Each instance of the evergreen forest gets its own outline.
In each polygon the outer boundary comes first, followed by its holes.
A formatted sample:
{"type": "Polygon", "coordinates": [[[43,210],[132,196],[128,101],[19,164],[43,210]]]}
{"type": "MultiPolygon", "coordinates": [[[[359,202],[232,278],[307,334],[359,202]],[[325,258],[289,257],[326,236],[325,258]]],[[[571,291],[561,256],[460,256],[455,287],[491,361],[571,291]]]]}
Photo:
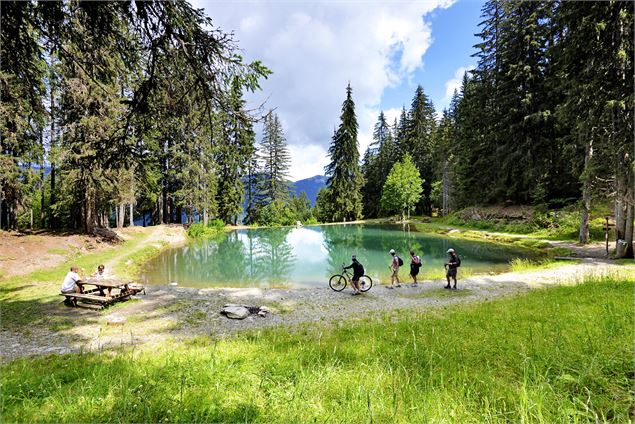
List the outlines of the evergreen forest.
{"type": "Polygon", "coordinates": [[[448,108],[439,117],[422,81],[393,123],[381,111],[373,130],[373,144],[360,153],[354,97],[355,75],[343,92],[340,119],[330,141],[327,186],[319,193],[314,209],[306,197],[289,194],[290,155],[283,125],[272,104],[249,109],[244,95],[260,89],[261,82],[275,70],[258,61],[246,62],[233,35],[215,26],[211,18],[185,1],[111,2],[2,2],[1,55],[0,227],[4,230],[35,228],[79,230],[90,234],[109,227],[122,227],[142,218],[143,225],[175,223],[286,225],[301,222],[338,222],[392,216],[445,215],[469,206],[502,204],[529,205],[545,210],[574,205],[580,212],[580,242],[589,241],[589,216],[594,201],[610,202],[615,222],[617,257],[632,257],[635,208],[633,21],[635,3],[628,1],[589,2],[489,0],[485,3],[474,52],[477,67],[466,73],[448,108]]]}

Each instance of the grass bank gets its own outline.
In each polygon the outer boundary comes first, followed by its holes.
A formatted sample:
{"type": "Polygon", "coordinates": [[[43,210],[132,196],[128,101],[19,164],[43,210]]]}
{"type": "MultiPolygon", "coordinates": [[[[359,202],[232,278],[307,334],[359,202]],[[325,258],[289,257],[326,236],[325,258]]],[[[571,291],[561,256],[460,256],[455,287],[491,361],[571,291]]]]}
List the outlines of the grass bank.
{"type": "Polygon", "coordinates": [[[538,290],[516,297],[444,308],[425,313],[393,313],[372,321],[343,322],[336,327],[306,326],[294,331],[275,329],[249,333],[228,339],[198,338],[184,345],[170,345],[150,351],[126,351],[21,359],[1,367],[3,422],[27,421],[50,422],[301,422],[316,421],[361,422],[572,422],[605,421],[628,422],[632,404],[634,282],[616,275],[589,279],[582,284],[538,290]]]}
{"type": "Polygon", "coordinates": [[[22,276],[0,277],[0,294],[2,326],[5,329],[16,329],[22,331],[22,326],[29,326],[56,321],[58,317],[50,314],[61,300],[58,294],[60,285],[71,265],[75,265],[82,269],[83,274],[88,275],[95,270],[99,264],[109,264],[109,272],[114,272],[123,279],[132,279],[137,275],[142,264],[160,252],[168,244],[164,241],[146,242],[156,227],[131,232],[127,234],[128,239],[122,243],[94,253],[73,255],[59,265],[49,268],[44,268],[22,276]]]}

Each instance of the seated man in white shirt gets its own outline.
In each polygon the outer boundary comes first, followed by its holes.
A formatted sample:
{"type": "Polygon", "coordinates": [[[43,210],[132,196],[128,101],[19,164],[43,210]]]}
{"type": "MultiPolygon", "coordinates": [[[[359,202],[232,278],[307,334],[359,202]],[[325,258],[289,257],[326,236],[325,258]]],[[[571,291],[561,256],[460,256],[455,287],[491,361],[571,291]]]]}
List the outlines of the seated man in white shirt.
{"type": "Polygon", "coordinates": [[[78,270],[77,266],[72,266],[70,270],[66,275],[62,284],[61,289],[62,294],[74,293],[72,292],[80,293],[82,292],[82,288],[80,284],[79,284],[82,280],[77,272],[78,270]]]}

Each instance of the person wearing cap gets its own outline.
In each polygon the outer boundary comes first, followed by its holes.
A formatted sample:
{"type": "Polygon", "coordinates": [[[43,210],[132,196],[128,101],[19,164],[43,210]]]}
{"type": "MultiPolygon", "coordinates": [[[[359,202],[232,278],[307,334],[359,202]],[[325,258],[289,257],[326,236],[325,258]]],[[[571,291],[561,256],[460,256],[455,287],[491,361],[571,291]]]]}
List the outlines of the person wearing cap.
{"type": "Polygon", "coordinates": [[[357,260],[356,255],[352,255],[352,264],[342,269],[353,269],[353,276],[351,280],[352,285],[354,290],[353,295],[357,295],[361,294],[359,282],[360,278],[364,275],[364,269],[362,264],[357,260]]]}
{"type": "Polygon", "coordinates": [[[445,265],[447,271],[446,272],[447,285],[443,287],[446,289],[457,289],[457,271],[460,264],[460,260],[453,249],[451,248],[446,251],[449,256],[449,261],[445,265]],[[453,287],[450,286],[451,278],[455,282],[453,287]]]}
{"type": "Polygon", "coordinates": [[[401,287],[398,274],[400,265],[399,261],[399,257],[396,254],[395,250],[391,249],[389,252],[392,257],[392,261],[390,266],[391,272],[392,270],[391,277],[391,286],[388,286],[388,288],[399,287],[401,287]],[[395,286],[395,282],[396,280],[397,284],[395,286]]]}

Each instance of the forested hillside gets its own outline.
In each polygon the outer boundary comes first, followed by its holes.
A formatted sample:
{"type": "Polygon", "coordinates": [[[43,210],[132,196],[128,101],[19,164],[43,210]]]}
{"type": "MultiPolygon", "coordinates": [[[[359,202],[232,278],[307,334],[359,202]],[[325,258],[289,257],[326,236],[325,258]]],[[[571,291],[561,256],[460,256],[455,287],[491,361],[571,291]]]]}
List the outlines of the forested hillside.
{"type": "Polygon", "coordinates": [[[485,3],[474,55],[478,65],[465,76],[448,109],[438,116],[422,81],[393,123],[381,112],[373,131],[373,145],[360,154],[351,75],[329,151],[330,163],[326,169],[327,186],[318,195],[313,211],[307,198],[289,195],[290,158],[282,120],[272,111],[248,110],[243,95],[259,88],[259,81],[272,72],[259,62],[245,63],[232,36],[215,27],[211,19],[185,2],[2,2],[0,198],[0,226],[4,229],[29,228],[75,228],[91,233],[100,227],[128,225],[136,217],[149,214],[153,224],[174,222],[216,219],[231,223],[286,224],[297,220],[346,221],[398,214],[444,214],[470,205],[525,204],[546,210],[574,204],[580,208],[580,242],[588,241],[589,210],[595,200],[613,203],[617,238],[617,256],[632,256],[635,181],[633,129],[633,2],[524,2],[493,0],[485,3]],[[263,125],[263,140],[256,140],[257,125],[263,125]]]}
{"type": "Polygon", "coordinates": [[[471,205],[506,203],[534,205],[544,209],[579,203],[581,212],[580,242],[588,241],[589,212],[593,199],[613,201],[618,238],[627,242],[618,244],[618,256],[632,256],[634,207],[633,72],[633,2],[513,2],[495,0],[486,3],[474,56],[479,60],[476,69],[465,74],[460,92],[455,92],[450,106],[437,122],[431,101],[419,85],[409,109],[404,108],[399,119],[389,124],[382,111],[375,126],[373,143],[363,156],[364,187],[362,192],[364,216],[375,217],[387,214],[380,201],[390,169],[407,154],[411,155],[423,181],[421,201],[416,205],[416,213],[428,214],[433,206],[444,213],[471,205]]]}

